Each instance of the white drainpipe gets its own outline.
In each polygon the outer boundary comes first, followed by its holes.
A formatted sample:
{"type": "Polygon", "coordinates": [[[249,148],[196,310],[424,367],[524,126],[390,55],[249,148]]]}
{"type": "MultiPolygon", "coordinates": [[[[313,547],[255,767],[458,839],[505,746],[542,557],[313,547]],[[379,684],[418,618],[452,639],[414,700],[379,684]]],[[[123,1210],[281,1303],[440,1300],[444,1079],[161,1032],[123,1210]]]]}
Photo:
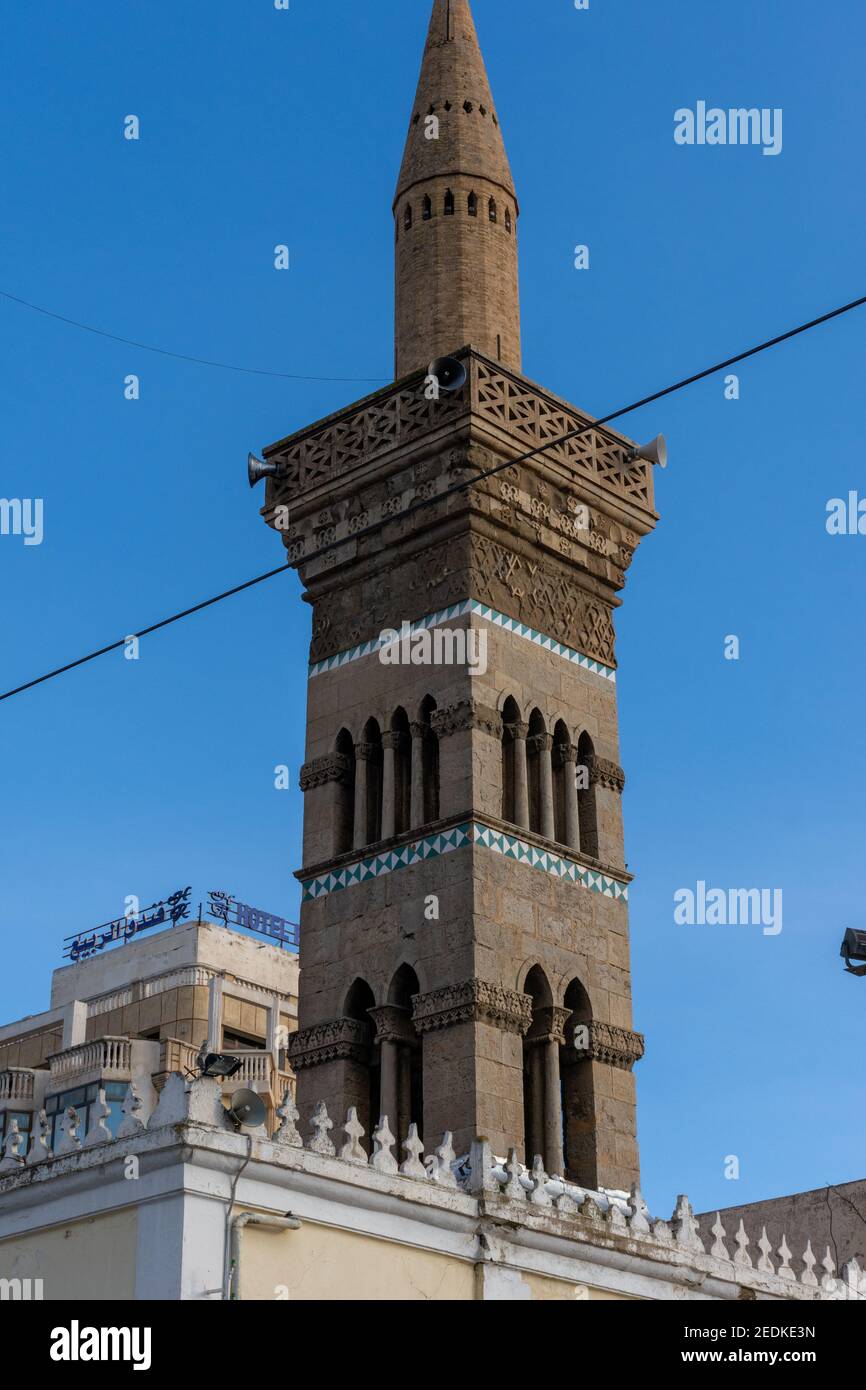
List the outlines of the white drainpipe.
{"type": "Polygon", "coordinates": [[[252,1212],[245,1212],[231,1219],[231,1258],[228,1283],[229,1287],[229,1298],[233,1301],[241,1299],[240,1232],[246,1225],[254,1225],[284,1232],[300,1228],[301,1223],[298,1218],[291,1215],[280,1217],[252,1212]]]}

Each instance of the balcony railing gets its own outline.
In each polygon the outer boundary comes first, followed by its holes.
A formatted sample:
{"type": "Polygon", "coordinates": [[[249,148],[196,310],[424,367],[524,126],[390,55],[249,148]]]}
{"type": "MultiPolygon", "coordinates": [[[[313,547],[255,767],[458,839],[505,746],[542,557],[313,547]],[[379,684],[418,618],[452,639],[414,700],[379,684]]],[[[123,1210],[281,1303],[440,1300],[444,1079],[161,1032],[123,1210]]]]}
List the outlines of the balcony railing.
{"type": "Polygon", "coordinates": [[[130,1075],[132,1043],[128,1037],[105,1037],[88,1043],[81,1044],[54,1055],[49,1059],[52,1088],[65,1085],[70,1079],[91,1075],[109,1079],[127,1079],[130,1075]]]}
{"type": "Polygon", "coordinates": [[[11,1068],[0,1073],[0,1101],[25,1101],[32,1100],[34,1096],[34,1073],[31,1069],[11,1068]]]}

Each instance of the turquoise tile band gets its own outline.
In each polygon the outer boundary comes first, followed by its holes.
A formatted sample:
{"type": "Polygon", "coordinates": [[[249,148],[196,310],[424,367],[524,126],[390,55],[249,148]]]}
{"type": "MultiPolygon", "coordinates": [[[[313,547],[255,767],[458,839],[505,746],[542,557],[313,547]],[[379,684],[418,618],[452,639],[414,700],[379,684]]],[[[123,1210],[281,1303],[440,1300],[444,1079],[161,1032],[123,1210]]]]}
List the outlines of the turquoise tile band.
{"type": "MultiPolygon", "coordinates": [[[[436,627],[447,621],[471,613],[496,626],[547,650],[576,666],[614,683],[617,675],[613,669],[498,611],[473,599],[467,599],[446,609],[423,618],[412,624],[410,632],[415,633],[436,627]]],[[[341,667],[378,651],[386,644],[378,637],[308,667],[310,678],[341,667]]]]}
{"type": "Polygon", "coordinates": [[[358,884],[458,850],[470,844],[476,844],[557,878],[567,880],[612,899],[628,902],[628,885],[600,872],[591,870],[573,860],[539,848],[515,836],[496,830],[478,821],[471,821],[383,853],[363,858],[338,870],[302,882],[302,902],[309,902],[352,887],[358,884]]]}

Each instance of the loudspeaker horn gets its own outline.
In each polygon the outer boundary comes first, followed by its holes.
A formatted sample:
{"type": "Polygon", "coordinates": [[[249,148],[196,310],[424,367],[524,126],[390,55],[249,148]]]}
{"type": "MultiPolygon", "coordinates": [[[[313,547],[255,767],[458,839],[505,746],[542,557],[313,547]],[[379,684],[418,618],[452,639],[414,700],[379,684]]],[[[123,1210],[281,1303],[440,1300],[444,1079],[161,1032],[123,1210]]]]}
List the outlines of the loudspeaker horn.
{"type": "Polygon", "coordinates": [[[248,478],[250,487],[254,488],[262,479],[276,475],[278,471],[277,463],[261,461],[254,454],[250,453],[248,457],[248,478]]]}
{"type": "Polygon", "coordinates": [[[232,1094],[228,1109],[228,1113],[238,1126],[257,1127],[264,1123],[266,1116],[266,1108],[260,1096],[255,1092],[243,1087],[232,1094]]]}
{"type": "Polygon", "coordinates": [[[450,394],[457,393],[465,383],[467,378],[466,368],[461,360],[452,357],[444,356],[432,362],[428,369],[428,376],[436,379],[439,385],[440,390],[450,394]]]}
{"type": "Polygon", "coordinates": [[[667,467],[668,457],[666,441],[664,435],[660,435],[642,447],[633,450],[628,454],[626,462],[630,464],[638,459],[647,461],[664,469],[667,467]]]}

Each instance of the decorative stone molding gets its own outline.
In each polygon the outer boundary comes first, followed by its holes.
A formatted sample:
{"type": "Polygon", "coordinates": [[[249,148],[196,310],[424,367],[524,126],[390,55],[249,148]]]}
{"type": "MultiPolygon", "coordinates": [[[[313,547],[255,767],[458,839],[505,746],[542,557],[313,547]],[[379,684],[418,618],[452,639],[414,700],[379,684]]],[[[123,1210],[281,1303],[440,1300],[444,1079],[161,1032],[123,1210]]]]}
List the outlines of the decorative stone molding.
{"type": "MultiPolygon", "coordinates": [[[[652,478],[649,464],[625,468],[628,443],[558,398],[474,350],[462,355],[470,372],[466,388],[433,402],[427,401],[415,379],[388,386],[322,422],[315,423],[267,448],[265,458],[279,465],[279,476],[268,484],[267,508],[292,502],[309,490],[340,477],[358,465],[391,454],[470,414],[507,435],[521,448],[544,447],[545,455],[561,464],[575,480],[582,478],[636,505],[643,513],[652,507],[652,478]]],[[[320,525],[338,520],[330,511],[314,517],[320,525]]],[[[465,456],[469,465],[478,466],[479,458],[471,449],[465,456]]]]}
{"type": "Polygon", "coordinates": [[[588,1030],[588,1043],[583,1047],[566,1048],[561,1060],[567,1064],[588,1060],[607,1064],[626,1071],[631,1071],[635,1063],[645,1055],[645,1040],[643,1035],[621,1027],[596,1021],[578,1025],[578,1029],[588,1030]]]}
{"type": "Polygon", "coordinates": [[[492,1024],[507,1032],[525,1035],[532,1022],[532,1001],[530,996],[479,979],[473,978],[460,983],[435,990],[426,994],[413,996],[413,1021],[417,1032],[423,1033],[467,1022],[483,1022],[492,1024]]]}
{"type": "Polygon", "coordinates": [[[432,716],[432,727],[438,737],[448,737],[459,732],[472,731],[484,732],[497,739],[501,739],[503,727],[501,717],[495,709],[473,700],[459,702],[453,705],[434,712],[432,716]]]}
{"type": "Polygon", "coordinates": [[[417,1042],[417,1036],[413,1028],[408,1009],[400,1006],[387,1004],[366,1010],[376,1026],[376,1043],[392,1042],[410,1044],[417,1042]]]}
{"type": "Polygon", "coordinates": [[[593,755],[588,761],[591,786],[596,785],[622,794],[626,781],[623,769],[613,762],[593,755]]]}
{"type": "Polygon", "coordinates": [[[289,1058],[295,1072],[336,1060],[350,1060],[367,1064],[370,1058],[369,1026],[358,1020],[347,1018],[339,1018],[294,1033],[289,1042],[289,1058]]]}
{"type": "Polygon", "coordinates": [[[300,788],[304,792],[332,783],[349,784],[351,768],[349,759],[344,754],[332,753],[311,761],[302,767],[300,775],[300,788]]]}

